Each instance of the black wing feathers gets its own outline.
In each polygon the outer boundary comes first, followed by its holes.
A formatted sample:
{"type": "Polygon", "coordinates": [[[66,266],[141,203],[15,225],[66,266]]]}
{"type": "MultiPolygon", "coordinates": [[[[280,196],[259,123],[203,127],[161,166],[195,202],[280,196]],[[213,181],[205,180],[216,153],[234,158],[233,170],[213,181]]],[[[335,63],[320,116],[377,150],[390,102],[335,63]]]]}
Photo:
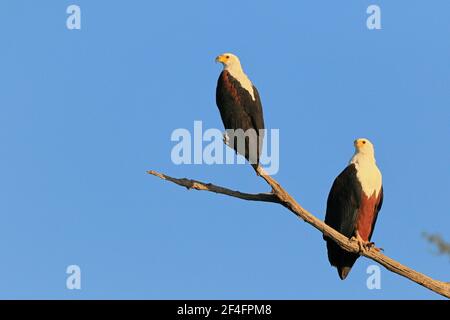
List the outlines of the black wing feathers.
{"type": "MultiPolygon", "coordinates": [[[[352,164],[347,166],[335,180],[332,186],[327,202],[327,207],[325,223],[349,238],[354,235],[355,227],[361,200],[361,194],[362,190],[360,184],[357,179],[355,166],[352,164]]],[[[336,266],[341,280],[345,278],[358,257],[358,254],[350,253],[342,249],[332,240],[324,237],[327,242],[328,258],[331,265],[336,266]]]]}

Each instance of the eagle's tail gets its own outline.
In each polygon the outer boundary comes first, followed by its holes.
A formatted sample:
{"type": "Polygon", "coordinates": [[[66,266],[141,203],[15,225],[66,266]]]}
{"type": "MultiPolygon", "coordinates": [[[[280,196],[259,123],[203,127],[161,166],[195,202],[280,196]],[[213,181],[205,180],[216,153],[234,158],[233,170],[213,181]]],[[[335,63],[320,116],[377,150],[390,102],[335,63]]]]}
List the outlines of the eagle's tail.
{"type": "Polygon", "coordinates": [[[359,255],[354,253],[351,253],[339,247],[333,240],[327,238],[328,257],[331,265],[337,267],[338,274],[341,280],[344,280],[348,275],[352,267],[357,259],[358,259],[359,255]]]}

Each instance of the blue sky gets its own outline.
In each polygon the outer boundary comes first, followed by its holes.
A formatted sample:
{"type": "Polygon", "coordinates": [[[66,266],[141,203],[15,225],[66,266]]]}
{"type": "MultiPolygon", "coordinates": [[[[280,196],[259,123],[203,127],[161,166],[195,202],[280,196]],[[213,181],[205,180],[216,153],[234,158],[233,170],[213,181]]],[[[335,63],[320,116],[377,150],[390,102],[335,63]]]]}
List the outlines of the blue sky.
{"type": "Polygon", "coordinates": [[[215,86],[221,67],[213,62],[216,55],[228,51],[239,54],[245,70],[261,93],[267,128],[280,128],[280,169],[275,178],[306,208],[323,220],[328,192],[335,176],[343,169],[353,152],[353,139],[366,136],[375,144],[377,160],[384,177],[385,199],[373,239],[389,256],[434,278],[450,281],[449,258],[433,255],[433,248],[422,239],[421,232],[439,233],[450,240],[447,200],[450,190],[450,150],[448,146],[450,110],[450,26],[448,1],[347,1],[344,5],[335,1],[190,1],[9,1],[0,3],[0,31],[2,42],[0,65],[0,169],[0,298],[55,298],[60,299],[99,298],[152,299],[156,298],[355,299],[435,299],[439,296],[382,268],[382,290],[368,290],[366,268],[375,263],[361,257],[346,280],[340,281],[334,268],[330,268],[321,234],[282,207],[271,204],[247,202],[209,193],[189,191],[147,175],[146,170],[155,169],[177,177],[190,177],[249,192],[270,191],[248,165],[174,165],[170,158],[172,130],[179,128],[193,129],[194,120],[201,120],[205,128],[223,128],[215,102],[215,86]],[[382,30],[369,31],[366,27],[366,8],[375,2],[382,9],[382,30]],[[66,9],[72,3],[82,7],[82,29],[70,31],[66,28],[66,9]],[[65,268],[76,263],[82,270],[82,290],[67,290],[65,268]]]}

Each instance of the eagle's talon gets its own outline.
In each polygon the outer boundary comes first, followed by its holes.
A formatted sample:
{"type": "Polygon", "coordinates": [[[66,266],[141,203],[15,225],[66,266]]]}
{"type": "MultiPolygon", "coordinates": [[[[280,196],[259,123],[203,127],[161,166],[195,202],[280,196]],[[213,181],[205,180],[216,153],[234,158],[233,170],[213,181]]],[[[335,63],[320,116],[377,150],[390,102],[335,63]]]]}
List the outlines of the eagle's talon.
{"type": "Polygon", "coordinates": [[[365,244],[368,249],[376,248],[375,247],[375,243],[373,242],[368,242],[365,244]]]}
{"type": "Polygon", "coordinates": [[[364,253],[366,253],[372,249],[372,248],[376,250],[374,242],[371,242],[363,240],[358,231],[356,231],[356,235],[350,239],[356,241],[359,247],[359,253],[360,255],[364,253]]]}
{"type": "Polygon", "coordinates": [[[376,247],[374,242],[369,242],[365,245],[367,246],[368,250],[372,250],[372,249],[378,252],[385,251],[383,250],[385,249],[376,247]]]}
{"type": "Polygon", "coordinates": [[[356,236],[354,236],[350,238],[350,240],[356,242],[359,248],[358,253],[361,254],[367,251],[364,241],[356,236]]]}
{"type": "Polygon", "coordinates": [[[223,142],[225,145],[229,145],[229,137],[226,131],[225,133],[224,131],[223,136],[223,142]]]}

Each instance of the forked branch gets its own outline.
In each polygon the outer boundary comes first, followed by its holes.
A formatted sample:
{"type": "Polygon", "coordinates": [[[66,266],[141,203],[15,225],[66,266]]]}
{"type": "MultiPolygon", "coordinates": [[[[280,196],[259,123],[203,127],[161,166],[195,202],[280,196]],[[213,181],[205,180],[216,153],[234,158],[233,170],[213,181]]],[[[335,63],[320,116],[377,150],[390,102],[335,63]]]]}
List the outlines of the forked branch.
{"type": "Polygon", "coordinates": [[[357,242],[350,240],[346,237],[324,223],[298,204],[296,200],[285,191],[277,181],[266,173],[260,166],[255,170],[260,177],[263,178],[272,189],[272,193],[264,193],[252,194],[239,192],[212,184],[184,178],[180,179],[175,178],[153,171],[148,171],[148,174],[156,176],[162,179],[190,189],[207,191],[225,195],[245,200],[254,201],[271,202],[280,204],[311,225],[328,237],[332,239],[342,248],[350,252],[358,253],[382,265],[387,269],[435,292],[445,297],[450,298],[450,283],[436,280],[428,276],[418,272],[373,249],[360,253],[357,242]]]}

